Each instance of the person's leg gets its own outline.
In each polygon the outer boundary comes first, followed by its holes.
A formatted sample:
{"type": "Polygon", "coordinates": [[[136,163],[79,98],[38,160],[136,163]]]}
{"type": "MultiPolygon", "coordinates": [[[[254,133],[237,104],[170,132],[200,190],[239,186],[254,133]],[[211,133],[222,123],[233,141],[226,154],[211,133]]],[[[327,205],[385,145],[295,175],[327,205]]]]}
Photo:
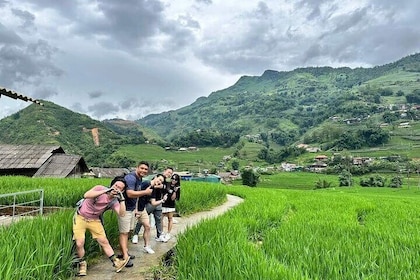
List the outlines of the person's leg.
{"type": "Polygon", "coordinates": [[[138,235],[141,229],[142,225],[143,224],[139,221],[137,221],[133,232],[134,235],[138,235]]]}
{"type": "Polygon", "coordinates": [[[104,252],[107,257],[110,257],[114,255],[114,251],[111,246],[107,238],[105,237],[99,237],[101,238],[96,238],[97,241],[102,248],[104,252]]]}
{"type": "Polygon", "coordinates": [[[132,239],[131,239],[133,244],[137,244],[138,242],[138,235],[141,229],[142,225],[141,220],[140,222],[139,217],[135,217],[137,218],[137,221],[133,232],[132,239]]]}
{"type": "Polygon", "coordinates": [[[119,229],[119,242],[120,248],[122,255],[122,257],[125,261],[125,259],[129,258],[128,249],[128,238],[132,221],[133,211],[126,211],[126,213],[123,217],[119,217],[118,219],[119,229]]]}
{"type": "Polygon", "coordinates": [[[166,214],[166,215],[168,219],[168,230],[167,232],[169,235],[172,229],[173,223],[173,213],[175,212],[170,212],[166,214]]]}
{"type": "Polygon", "coordinates": [[[153,215],[154,215],[156,229],[157,237],[158,239],[162,234],[163,230],[162,225],[162,210],[160,209],[156,209],[153,211],[153,215]]]}
{"type": "Polygon", "coordinates": [[[144,246],[147,247],[149,246],[150,235],[150,231],[151,229],[150,224],[148,219],[147,219],[143,221],[144,231],[143,236],[144,242],[144,246]]]}
{"type": "Polygon", "coordinates": [[[97,240],[98,243],[102,248],[104,252],[112,263],[115,268],[116,272],[118,272],[122,270],[127,264],[130,260],[130,258],[122,259],[117,258],[106,236],[102,223],[98,223],[94,222],[96,223],[92,223],[91,234],[92,232],[92,237],[97,240]]]}
{"type": "Polygon", "coordinates": [[[137,214],[137,222],[142,224],[144,228],[143,236],[144,244],[143,250],[148,253],[150,254],[154,254],[155,252],[153,251],[149,245],[150,235],[150,228],[151,228],[149,220],[149,216],[146,210],[143,211],[137,214]]]}
{"type": "Polygon", "coordinates": [[[75,214],[73,218],[73,239],[75,243],[76,248],[76,252],[78,259],[78,271],[77,275],[80,276],[86,276],[87,274],[87,264],[85,260],[84,259],[85,251],[84,247],[85,241],[85,235],[87,226],[85,221],[83,220],[81,216],[75,214]]]}

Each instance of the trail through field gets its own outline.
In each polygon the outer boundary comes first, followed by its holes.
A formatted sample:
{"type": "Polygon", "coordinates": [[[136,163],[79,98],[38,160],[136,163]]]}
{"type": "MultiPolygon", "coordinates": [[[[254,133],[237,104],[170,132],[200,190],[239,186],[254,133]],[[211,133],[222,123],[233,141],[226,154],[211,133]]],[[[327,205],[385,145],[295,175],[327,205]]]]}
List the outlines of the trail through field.
{"type": "MultiPolygon", "coordinates": [[[[188,228],[198,223],[203,220],[218,216],[226,212],[243,201],[243,199],[231,195],[227,195],[227,202],[210,210],[197,213],[188,216],[176,217],[177,223],[173,225],[172,234],[173,237],[166,243],[155,241],[156,231],[154,226],[151,231],[150,245],[155,252],[155,254],[150,254],[143,252],[143,240],[142,236],[139,236],[139,244],[133,244],[129,240],[129,253],[135,256],[135,259],[133,260],[134,266],[129,268],[124,268],[120,273],[115,273],[111,263],[105,255],[99,260],[97,264],[88,264],[87,276],[81,277],[76,277],[73,279],[94,280],[106,280],[110,279],[115,280],[144,280],[153,279],[151,268],[159,265],[162,259],[167,253],[167,252],[175,246],[177,242],[177,236],[188,228]]],[[[163,218],[163,227],[166,229],[167,218],[163,218]]],[[[119,253],[119,249],[115,249],[116,253],[119,253]]]]}

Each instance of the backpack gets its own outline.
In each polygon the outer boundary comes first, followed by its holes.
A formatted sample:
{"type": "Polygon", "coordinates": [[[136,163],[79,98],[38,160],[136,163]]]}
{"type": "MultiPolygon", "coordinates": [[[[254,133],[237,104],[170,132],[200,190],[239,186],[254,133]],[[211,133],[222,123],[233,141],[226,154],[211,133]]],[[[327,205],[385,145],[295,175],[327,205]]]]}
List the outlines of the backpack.
{"type": "MultiPolygon", "coordinates": [[[[104,225],[104,222],[103,215],[107,210],[112,209],[113,205],[119,200],[117,198],[113,198],[108,204],[104,210],[99,216],[100,222],[101,220],[102,225],[104,225]]],[[[82,205],[85,199],[86,198],[83,198],[78,201],[77,200],[76,207],[77,214],[82,205]]],[[[96,202],[96,199],[93,200],[96,202]]]]}

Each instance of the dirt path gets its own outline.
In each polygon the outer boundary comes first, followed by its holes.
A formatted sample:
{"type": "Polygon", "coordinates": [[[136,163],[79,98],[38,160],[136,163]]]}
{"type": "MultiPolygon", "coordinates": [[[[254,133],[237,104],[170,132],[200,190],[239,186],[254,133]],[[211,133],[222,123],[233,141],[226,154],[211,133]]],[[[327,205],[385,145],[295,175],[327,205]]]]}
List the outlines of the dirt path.
{"type": "MultiPolygon", "coordinates": [[[[155,254],[147,254],[142,251],[143,243],[143,239],[139,236],[139,244],[133,244],[129,241],[129,253],[137,257],[133,260],[134,266],[130,268],[125,268],[119,273],[114,272],[111,262],[105,256],[95,265],[88,265],[88,276],[82,277],[76,277],[73,279],[94,280],[106,280],[110,279],[115,280],[119,279],[124,280],[142,280],[152,279],[150,271],[152,267],[159,265],[162,258],[168,251],[174,247],[177,241],[177,235],[181,233],[191,226],[196,224],[205,219],[211,218],[222,214],[243,201],[240,197],[229,195],[227,197],[227,202],[211,210],[197,213],[188,216],[176,217],[178,223],[174,224],[172,232],[173,237],[167,243],[157,242],[153,239],[156,235],[155,229],[152,229],[151,234],[152,237],[150,243],[151,246],[155,252],[155,254]]],[[[166,218],[164,221],[164,228],[166,228],[166,218]]]]}

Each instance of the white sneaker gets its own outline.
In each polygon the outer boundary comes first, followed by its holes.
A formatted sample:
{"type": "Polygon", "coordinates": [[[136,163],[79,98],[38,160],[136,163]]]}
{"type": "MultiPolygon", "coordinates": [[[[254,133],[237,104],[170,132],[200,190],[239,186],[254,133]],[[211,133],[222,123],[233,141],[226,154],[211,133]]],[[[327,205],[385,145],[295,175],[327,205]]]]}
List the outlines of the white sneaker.
{"type": "Polygon", "coordinates": [[[172,237],[170,233],[166,233],[164,237],[164,242],[168,242],[171,238],[172,237]]]}
{"type": "Polygon", "coordinates": [[[162,234],[157,238],[154,239],[158,242],[165,242],[165,236],[166,235],[162,234]]]}
{"type": "Polygon", "coordinates": [[[156,252],[154,250],[150,248],[150,246],[145,247],[144,245],[143,250],[144,251],[150,254],[154,254],[156,252]]]}
{"type": "Polygon", "coordinates": [[[139,243],[138,242],[138,238],[139,239],[138,235],[133,235],[132,239],[132,243],[135,244],[139,243]]]}

